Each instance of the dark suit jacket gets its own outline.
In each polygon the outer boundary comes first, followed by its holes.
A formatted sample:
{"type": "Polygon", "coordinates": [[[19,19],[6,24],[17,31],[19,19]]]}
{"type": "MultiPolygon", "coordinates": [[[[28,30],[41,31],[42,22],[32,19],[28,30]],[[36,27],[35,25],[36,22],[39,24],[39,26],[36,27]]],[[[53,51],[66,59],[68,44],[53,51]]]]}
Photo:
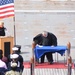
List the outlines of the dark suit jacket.
{"type": "Polygon", "coordinates": [[[53,46],[51,45],[57,46],[57,38],[53,33],[49,33],[48,31],[48,36],[46,37],[42,36],[42,34],[39,34],[33,38],[33,42],[34,40],[36,44],[47,46],[53,46]]]}
{"type": "Polygon", "coordinates": [[[4,28],[0,28],[0,36],[5,36],[5,29],[7,28],[2,27],[4,28]]]}

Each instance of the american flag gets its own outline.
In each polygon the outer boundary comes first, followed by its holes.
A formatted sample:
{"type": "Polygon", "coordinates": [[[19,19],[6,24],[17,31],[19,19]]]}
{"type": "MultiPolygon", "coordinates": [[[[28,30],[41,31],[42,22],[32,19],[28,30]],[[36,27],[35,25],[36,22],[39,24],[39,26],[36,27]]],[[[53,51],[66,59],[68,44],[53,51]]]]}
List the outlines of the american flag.
{"type": "Polygon", "coordinates": [[[14,16],[14,0],[0,0],[0,19],[1,19],[14,16]]]}

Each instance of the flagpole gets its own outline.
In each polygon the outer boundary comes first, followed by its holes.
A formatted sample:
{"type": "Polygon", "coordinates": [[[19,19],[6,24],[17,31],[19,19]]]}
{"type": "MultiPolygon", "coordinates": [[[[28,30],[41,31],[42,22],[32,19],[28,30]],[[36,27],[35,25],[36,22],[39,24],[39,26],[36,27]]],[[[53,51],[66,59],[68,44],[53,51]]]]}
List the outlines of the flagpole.
{"type": "Polygon", "coordinates": [[[16,34],[15,23],[15,16],[13,17],[14,27],[14,45],[16,45],[16,34]]]}

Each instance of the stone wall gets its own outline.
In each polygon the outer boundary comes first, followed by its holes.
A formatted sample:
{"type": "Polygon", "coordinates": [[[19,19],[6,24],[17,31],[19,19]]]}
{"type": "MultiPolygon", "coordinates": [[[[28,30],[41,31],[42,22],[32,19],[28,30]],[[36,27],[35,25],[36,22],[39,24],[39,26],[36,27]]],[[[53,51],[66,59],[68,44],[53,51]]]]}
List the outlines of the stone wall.
{"type": "Polygon", "coordinates": [[[55,0],[57,1],[49,0],[15,0],[15,23],[13,18],[4,19],[5,25],[7,27],[9,35],[14,36],[14,24],[15,26],[15,35],[16,39],[15,37],[16,44],[18,44],[22,46],[22,49],[25,49],[26,46],[31,47],[31,45],[33,37],[39,33],[40,33],[44,30],[46,30],[53,33],[57,36],[58,40],[58,45],[65,45],[68,43],[66,42],[71,42],[72,46],[75,46],[74,42],[75,44],[75,2],[72,0],[73,1],[60,0],[62,1],[57,0],[59,1],[55,0]]]}

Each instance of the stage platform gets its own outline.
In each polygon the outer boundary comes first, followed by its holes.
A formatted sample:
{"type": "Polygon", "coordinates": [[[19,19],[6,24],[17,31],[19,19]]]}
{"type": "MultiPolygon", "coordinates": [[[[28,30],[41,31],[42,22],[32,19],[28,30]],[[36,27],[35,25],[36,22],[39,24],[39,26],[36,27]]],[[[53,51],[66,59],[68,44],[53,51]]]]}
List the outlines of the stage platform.
{"type": "MultiPolygon", "coordinates": [[[[34,66],[34,68],[49,68],[62,69],[67,69],[68,67],[66,63],[63,63],[55,62],[52,64],[50,64],[46,62],[44,63],[36,63],[34,66]]],[[[30,62],[24,62],[24,68],[30,68],[31,66],[30,62]]],[[[72,68],[74,68],[74,65],[72,63],[72,68]]]]}
{"type": "MultiPolygon", "coordinates": [[[[67,70],[68,67],[67,68],[66,63],[56,63],[56,62],[53,64],[49,64],[45,62],[46,63],[40,64],[36,64],[34,68],[34,75],[67,75],[68,71],[68,68],[67,70]]],[[[31,75],[31,67],[30,64],[31,66],[30,62],[24,62],[24,70],[22,75],[31,75]]],[[[75,75],[75,71],[73,63],[72,65],[72,74],[70,75],[75,75]]]]}

